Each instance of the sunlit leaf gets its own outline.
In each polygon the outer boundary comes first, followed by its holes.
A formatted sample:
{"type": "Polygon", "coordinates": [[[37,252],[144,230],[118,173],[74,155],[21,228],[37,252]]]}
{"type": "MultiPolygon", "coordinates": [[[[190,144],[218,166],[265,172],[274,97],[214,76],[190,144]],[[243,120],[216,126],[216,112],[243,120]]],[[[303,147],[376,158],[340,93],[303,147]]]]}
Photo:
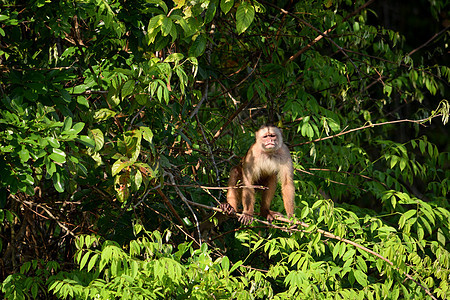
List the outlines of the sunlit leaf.
{"type": "Polygon", "coordinates": [[[90,129],[89,131],[88,129],[89,137],[95,142],[95,146],[94,150],[97,151],[98,151],[103,148],[104,142],[104,137],[103,132],[99,129],[90,129]]]}
{"type": "Polygon", "coordinates": [[[77,140],[86,146],[93,148],[95,148],[96,145],[94,140],[88,137],[83,135],[84,136],[79,136],[79,138],[77,140]]]}
{"type": "Polygon", "coordinates": [[[237,10],[236,15],[236,27],[238,34],[240,34],[247,30],[253,21],[255,15],[255,11],[253,6],[249,3],[244,1],[242,2],[241,2],[237,10]]]}
{"type": "Polygon", "coordinates": [[[220,7],[223,13],[226,14],[228,13],[233,6],[234,4],[234,0],[221,0],[220,5],[220,7]]]}
{"type": "Polygon", "coordinates": [[[65,188],[64,180],[63,179],[59,172],[55,172],[52,177],[53,181],[53,184],[56,190],[61,193],[64,192],[65,188]]]}
{"type": "Polygon", "coordinates": [[[66,161],[66,153],[60,149],[54,148],[51,150],[53,151],[49,156],[54,162],[61,163],[65,163],[66,161]]]}
{"type": "Polygon", "coordinates": [[[94,119],[97,121],[104,121],[110,118],[115,116],[117,113],[111,110],[106,108],[101,108],[103,109],[100,109],[94,113],[94,119]]]}

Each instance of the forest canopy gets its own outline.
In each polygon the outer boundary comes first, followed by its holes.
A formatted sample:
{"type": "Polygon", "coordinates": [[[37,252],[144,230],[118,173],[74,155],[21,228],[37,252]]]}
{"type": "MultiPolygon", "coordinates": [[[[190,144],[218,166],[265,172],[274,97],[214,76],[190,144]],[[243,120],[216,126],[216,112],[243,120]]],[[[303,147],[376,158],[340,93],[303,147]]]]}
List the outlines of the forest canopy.
{"type": "MultiPolygon", "coordinates": [[[[362,299],[450,299],[450,206],[448,202],[450,183],[448,129],[450,86],[448,1],[327,0],[323,1],[179,0],[120,0],[28,1],[0,0],[0,294],[6,299],[362,299]],[[225,201],[230,169],[239,163],[255,140],[254,132],[265,123],[280,127],[294,163],[295,219],[280,218],[271,224],[258,217],[250,226],[241,226],[234,217],[225,218],[217,207],[225,201]]],[[[279,188],[270,209],[285,214],[279,188]]]]}

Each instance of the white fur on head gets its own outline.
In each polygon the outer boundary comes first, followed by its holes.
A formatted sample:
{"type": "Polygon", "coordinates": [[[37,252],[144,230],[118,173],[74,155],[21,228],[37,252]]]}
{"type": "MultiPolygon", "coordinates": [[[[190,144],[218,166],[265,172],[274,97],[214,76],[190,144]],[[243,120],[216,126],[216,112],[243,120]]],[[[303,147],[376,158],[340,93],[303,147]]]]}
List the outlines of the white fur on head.
{"type": "Polygon", "coordinates": [[[283,140],[282,135],[280,129],[274,126],[267,125],[263,125],[256,133],[256,141],[261,147],[264,151],[269,152],[278,151],[276,150],[280,149],[283,144],[283,140]],[[267,138],[266,136],[269,135],[276,135],[276,139],[267,138]],[[272,143],[272,139],[274,142],[276,143],[272,143]]]}

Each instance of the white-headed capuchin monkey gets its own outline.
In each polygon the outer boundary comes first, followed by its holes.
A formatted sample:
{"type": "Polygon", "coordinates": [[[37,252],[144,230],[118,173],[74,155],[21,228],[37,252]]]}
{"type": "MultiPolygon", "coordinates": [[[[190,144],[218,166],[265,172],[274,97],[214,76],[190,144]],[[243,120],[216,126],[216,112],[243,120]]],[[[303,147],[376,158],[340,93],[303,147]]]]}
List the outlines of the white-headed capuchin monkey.
{"type": "Polygon", "coordinates": [[[226,214],[234,214],[238,209],[239,204],[242,203],[243,209],[243,214],[239,219],[240,222],[246,225],[250,224],[253,219],[255,200],[255,189],[248,186],[258,185],[262,185],[268,188],[262,192],[260,215],[266,218],[269,222],[273,221],[275,215],[279,213],[270,210],[270,205],[273,199],[276,189],[277,181],[281,183],[284,205],[288,218],[292,217],[294,213],[294,207],[295,189],[293,179],[293,164],[288,147],[284,144],[280,129],[274,126],[266,125],[260,128],[256,133],[256,141],[250,148],[242,161],[241,165],[236,166],[231,169],[228,187],[235,187],[239,180],[245,186],[241,189],[229,189],[227,193],[227,203],[223,203],[219,206],[226,214]]]}

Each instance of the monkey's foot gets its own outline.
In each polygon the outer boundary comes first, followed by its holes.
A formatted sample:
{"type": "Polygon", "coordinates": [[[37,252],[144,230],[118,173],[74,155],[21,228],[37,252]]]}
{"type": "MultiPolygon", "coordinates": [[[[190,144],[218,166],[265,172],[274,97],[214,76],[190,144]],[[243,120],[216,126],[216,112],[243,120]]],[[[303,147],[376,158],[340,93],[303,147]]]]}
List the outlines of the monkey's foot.
{"type": "Polygon", "coordinates": [[[283,214],[281,214],[281,213],[269,210],[269,212],[265,214],[261,214],[262,216],[266,218],[269,223],[272,223],[276,216],[283,216],[283,214]]]}
{"type": "Polygon", "coordinates": [[[236,213],[235,209],[228,203],[221,203],[219,206],[219,207],[225,214],[230,215],[235,215],[236,213]]]}
{"type": "Polygon", "coordinates": [[[246,226],[251,224],[253,221],[253,216],[245,213],[241,213],[243,214],[238,218],[239,222],[246,226]]]}

